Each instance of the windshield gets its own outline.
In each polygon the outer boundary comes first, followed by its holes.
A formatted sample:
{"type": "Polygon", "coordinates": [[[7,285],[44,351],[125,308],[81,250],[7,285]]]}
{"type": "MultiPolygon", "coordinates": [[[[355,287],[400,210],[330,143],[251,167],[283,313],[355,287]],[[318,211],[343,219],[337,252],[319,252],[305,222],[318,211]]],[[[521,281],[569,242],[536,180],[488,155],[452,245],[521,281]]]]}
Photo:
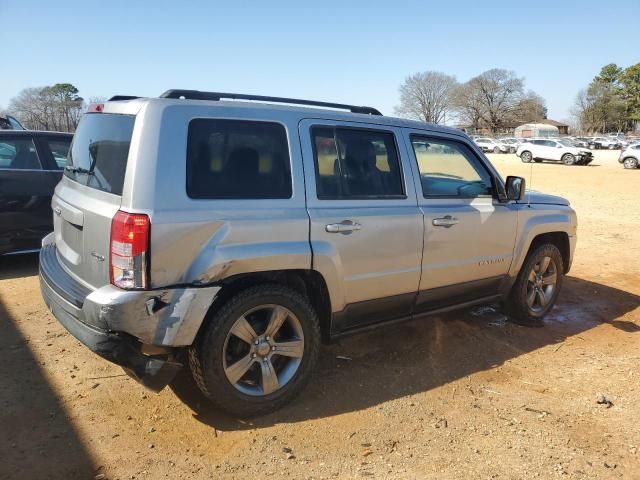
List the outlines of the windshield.
{"type": "Polygon", "coordinates": [[[130,115],[126,115],[95,113],[89,113],[84,115],[74,136],[73,142],[67,158],[67,164],[65,168],[65,175],[81,184],[110,193],[121,195],[123,187],[129,149],[135,117],[130,115]]]}

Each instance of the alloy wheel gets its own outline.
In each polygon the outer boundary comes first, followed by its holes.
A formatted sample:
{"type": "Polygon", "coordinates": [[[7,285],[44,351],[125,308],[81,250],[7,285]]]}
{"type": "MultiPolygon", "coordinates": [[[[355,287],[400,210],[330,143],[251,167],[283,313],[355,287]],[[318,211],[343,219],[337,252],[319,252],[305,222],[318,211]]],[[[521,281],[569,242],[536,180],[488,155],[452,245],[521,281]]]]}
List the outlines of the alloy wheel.
{"type": "Polygon", "coordinates": [[[226,338],[223,351],[223,366],[226,377],[235,388],[246,395],[263,396],[271,394],[285,386],[293,378],[301,363],[304,352],[304,337],[302,325],[294,313],[280,305],[268,304],[252,308],[235,321],[226,338]]]}
{"type": "Polygon", "coordinates": [[[558,271],[555,262],[551,257],[546,256],[535,263],[529,274],[527,282],[527,292],[526,296],[527,304],[530,310],[535,313],[542,312],[552,300],[556,287],[558,276],[558,271]]]}

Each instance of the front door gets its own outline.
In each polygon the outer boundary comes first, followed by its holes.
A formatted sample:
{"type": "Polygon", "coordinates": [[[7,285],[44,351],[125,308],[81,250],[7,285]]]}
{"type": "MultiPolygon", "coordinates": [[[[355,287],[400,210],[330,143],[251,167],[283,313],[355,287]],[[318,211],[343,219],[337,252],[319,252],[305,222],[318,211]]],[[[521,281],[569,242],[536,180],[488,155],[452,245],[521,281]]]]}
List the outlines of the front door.
{"type": "Polygon", "coordinates": [[[17,134],[0,136],[0,254],[4,253],[36,249],[40,247],[41,239],[53,229],[52,223],[51,198],[53,191],[61,176],[60,171],[47,169],[47,162],[42,162],[33,139],[26,135],[17,134]]]}
{"type": "Polygon", "coordinates": [[[421,278],[416,308],[416,312],[433,310],[497,294],[512,261],[517,227],[517,215],[512,205],[498,202],[495,196],[494,182],[491,171],[469,143],[457,136],[429,134],[405,131],[405,140],[412,150],[419,194],[419,205],[424,215],[425,231],[421,278]]]}
{"type": "Polygon", "coordinates": [[[333,333],[375,322],[410,316],[419,284],[423,233],[422,212],[418,209],[412,174],[407,161],[407,151],[399,139],[400,129],[346,122],[317,120],[305,120],[299,125],[303,148],[308,211],[310,218],[310,236],[313,255],[313,267],[323,275],[328,285],[334,316],[333,333]]]}

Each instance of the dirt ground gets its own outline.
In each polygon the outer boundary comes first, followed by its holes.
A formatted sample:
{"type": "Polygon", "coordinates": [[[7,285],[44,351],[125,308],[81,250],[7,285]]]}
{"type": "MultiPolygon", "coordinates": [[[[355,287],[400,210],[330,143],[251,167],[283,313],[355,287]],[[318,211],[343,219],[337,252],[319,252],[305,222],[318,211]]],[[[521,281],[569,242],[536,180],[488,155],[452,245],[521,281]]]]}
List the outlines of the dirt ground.
{"type": "Polygon", "coordinates": [[[253,478],[422,478],[455,479],[640,478],[640,209],[638,202],[640,171],[625,171],[616,161],[618,152],[597,151],[594,163],[587,167],[540,164],[526,165],[513,155],[490,155],[502,174],[524,175],[532,188],[568,197],[579,214],[579,238],[574,264],[555,309],[540,330],[509,325],[498,310],[479,308],[391,327],[385,330],[346,339],[322,349],[319,367],[308,389],[290,406],[274,414],[248,422],[231,419],[207,407],[186,379],[157,395],[146,391],[115,367],[93,355],[68,334],[48,312],[39,294],[36,259],[33,255],[0,259],[0,478],[38,479],[253,478]]]}

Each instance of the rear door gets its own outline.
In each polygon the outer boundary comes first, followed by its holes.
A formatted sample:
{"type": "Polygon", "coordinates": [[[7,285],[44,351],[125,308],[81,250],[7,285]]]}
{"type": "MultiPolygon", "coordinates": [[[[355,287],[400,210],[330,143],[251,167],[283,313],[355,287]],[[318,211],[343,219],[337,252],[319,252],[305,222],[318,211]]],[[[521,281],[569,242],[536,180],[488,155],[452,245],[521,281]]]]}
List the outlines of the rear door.
{"type": "Polygon", "coordinates": [[[398,141],[400,130],[381,126],[347,122],[318,120],[303,120],[299,128],[302,141],[307,195],[307,205],[311,223],[310,232],[314,268],[322,273],[327,281],[335,314],[334,333],[371,323],[410,315],[419,281],[423,230],[422,215],[417,205],[411,171],[401,159],[407,155],[402,143],[398,141]]]}
{"type": "Polygon", "coordinates": [[[512,261],[517,225],[517,214],[512,205],[498,202],[492,173],[484,161],[468,143],[458,136],[405,130],[405,140],[412,151],[419,205],[424,217],[424,249],[422,259],[422,273],[416,307],[418,313],[491,296],[497,294],[512,261]]]}
{"type": "Polygon", "coordinates": [[[60,172],[50,168],[38,147],[38,138],[31,135],[1,135],[0,140],[0,254],[18,251],[30,250],[39,248],[42,238],[53,229],[50,201],[56,184],[60,178],[60,172]]]}
{"type": "Polygon", "coordinates": [[[113,217],[120,207],[129,150],[135,119],[133,115],[98,113],[87,113],[82,118],[74,137],[63,178],[57,187],[52,202],[54,214],[55,240],[59,259],[66,270],[79,281],[91,288],[98,288],[109,283],[109,243],[111,223],[113,217]]]}

